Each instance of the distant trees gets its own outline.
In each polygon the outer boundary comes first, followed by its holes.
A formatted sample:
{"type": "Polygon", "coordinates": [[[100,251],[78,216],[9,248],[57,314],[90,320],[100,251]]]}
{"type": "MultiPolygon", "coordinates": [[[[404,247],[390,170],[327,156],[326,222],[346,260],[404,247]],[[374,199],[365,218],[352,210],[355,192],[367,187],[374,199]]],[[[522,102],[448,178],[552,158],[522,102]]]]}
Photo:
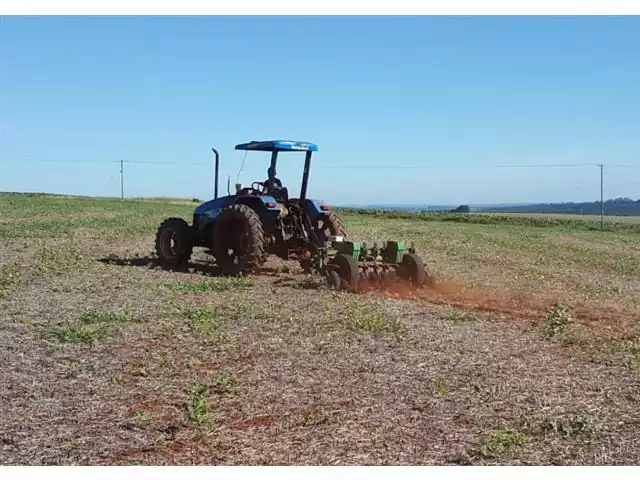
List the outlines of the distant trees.
{"type": "MultiPolygon", "coordinates": [[[[600,215],[601,207],[600,201],[584,202],[580,203],[574,202],[547,204],[535,204],[520,206],[512,206],[498,207],[482,209],[481,212],[506,213],[531,213],[554,214],[554,213],[567,214],[600,215]]],[[[616,198],[605,200],[604,205],[604,212],[606,215],[623,216],[640,216],[640,199],[635,200],[625,197],[616,198]]]]}
{"type": "Polygon", "coordinates": [[[453,213],[470,213],[471,211],[470,206],[468,205],[461,205],[454,209],[450,211],[453,213]]]}

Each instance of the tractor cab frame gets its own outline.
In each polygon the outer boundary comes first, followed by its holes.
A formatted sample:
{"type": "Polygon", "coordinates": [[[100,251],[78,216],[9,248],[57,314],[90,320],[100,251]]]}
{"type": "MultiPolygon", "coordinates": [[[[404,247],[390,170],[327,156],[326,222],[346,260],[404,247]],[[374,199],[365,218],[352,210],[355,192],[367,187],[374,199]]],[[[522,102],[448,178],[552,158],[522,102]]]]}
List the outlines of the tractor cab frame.
{"type": "MultiPolygon", "coordinates": [[[[305,203],[307,192],[310,172],[312,153],[318,151],[318,146],[310,142],[283,140],[273,140],[269,141],[253,141],[236,145],[234,150],[271,152],[270,166],[268,170],[269,174],[265,187],[267,194],[273,191],[274,183],[276,176],[278,157],[279,153],[284,152],[305,152],[305,159],[304,163],[300,195],[297,201],[302,207],[305,203]]],[[[215,155],[215,160],[214,199],[218,199],[219,171],[219,155],[216,149],[212,149],[215,155]]],[[[256,191],[256,189],[244,189],[248,192],[256,191]]],[[[261,185],[261,182],[253,182],[261,185]]]]}

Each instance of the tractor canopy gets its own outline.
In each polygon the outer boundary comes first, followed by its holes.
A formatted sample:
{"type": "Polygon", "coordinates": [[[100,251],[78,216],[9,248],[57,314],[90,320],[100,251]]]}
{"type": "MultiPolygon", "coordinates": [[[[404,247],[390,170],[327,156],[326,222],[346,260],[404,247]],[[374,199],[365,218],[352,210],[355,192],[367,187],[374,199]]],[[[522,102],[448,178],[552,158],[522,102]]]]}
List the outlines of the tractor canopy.
{"type": "Polygon", "coordinates": [[[235,149],[238,150],[266,151],[273,152],[304,151],[309,152],[318,151],[318,146],[310,142],[283,140],[272,140],[268,141],[252,141],[247,143],[236,145],[235,149]]]}

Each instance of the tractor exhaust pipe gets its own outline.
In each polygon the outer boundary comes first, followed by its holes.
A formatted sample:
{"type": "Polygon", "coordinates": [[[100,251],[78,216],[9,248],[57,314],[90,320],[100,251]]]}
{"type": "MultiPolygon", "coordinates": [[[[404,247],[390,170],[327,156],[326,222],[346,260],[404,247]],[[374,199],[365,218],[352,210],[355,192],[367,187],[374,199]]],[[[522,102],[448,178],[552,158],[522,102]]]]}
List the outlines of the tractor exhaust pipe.
{"type": "Polygon", "coordinates": [[[215,155],[215,166],[214,187],[214,199],[218,199],[218,194],[219,172],[219,154],[217,150],[216,149],[212,147],[212,150],[215,155]]]}

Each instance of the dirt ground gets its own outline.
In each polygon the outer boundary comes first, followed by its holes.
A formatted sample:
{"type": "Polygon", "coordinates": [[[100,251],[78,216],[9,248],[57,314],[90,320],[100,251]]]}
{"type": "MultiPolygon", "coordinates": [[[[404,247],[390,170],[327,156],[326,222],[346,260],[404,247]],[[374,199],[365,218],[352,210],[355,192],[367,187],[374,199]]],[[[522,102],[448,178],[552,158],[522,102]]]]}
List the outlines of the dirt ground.
{"type": "MultiPolygon", "coordinates": [[[[5,464],[55,465],[176,464],[466,465],[471,464],[635,464],[639,463],[640,343],[633,328],[616,335],[605,320],[591,329],[597,318],[539,300],[535,293],[492,297],[467,282],[437,279],[419,292],[373,291],[360,295],[329,291],[321,279],[306,276],[293,264],[271,261],[259,275],[240,280],[219,277],[199,253],[189,272],[175,273],[157,269],[152,256],[153,230],[145,227],[123,241],[122,235],[104,236],[102,222],[111,218],[96,212],[96,223],[73,224],[65,234],[54,234],[65,218],[49,219],[43,235],[2,231],[2,294],[0,298],[0,402],[0,463],[5,464]]],[[[619,310],[630,327],[638,321],[631,310],[619,310]]]]}

